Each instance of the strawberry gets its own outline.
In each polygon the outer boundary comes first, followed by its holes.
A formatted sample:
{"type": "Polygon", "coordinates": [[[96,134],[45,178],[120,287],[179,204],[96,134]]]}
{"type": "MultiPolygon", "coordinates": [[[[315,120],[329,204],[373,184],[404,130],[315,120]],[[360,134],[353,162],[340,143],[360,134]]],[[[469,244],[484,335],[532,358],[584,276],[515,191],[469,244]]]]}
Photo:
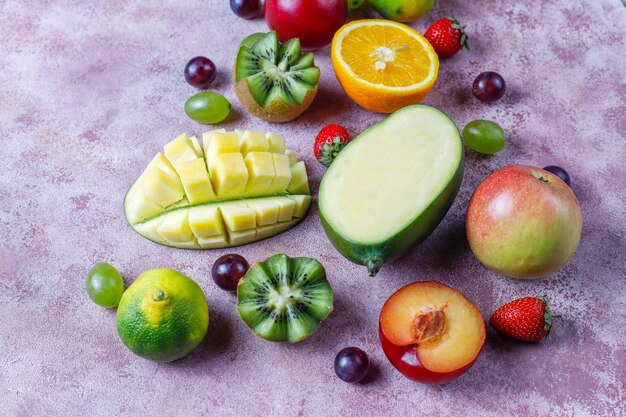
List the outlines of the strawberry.
{"type": "Polygon", "coordinates": [[[560,317],[560,315],[551,313],[548,307],[547,300],[534,297],[525,297],[510,302],[497,309],[490,318],[490,325],[499,332],[509,337],[528,342],[536,342],[544,338],[549,332],[551,328],[553,318],[560,317]]]}
{"type": "Polygon", "coordinates": [[[461,48],[470,49],[468,38],[465,32],[465,26],[463,26],[453,17],[447,17],[436,20],[428,29],[423,36],[429,41],[440,58],[447,58],[457,53],[461,48]]]}
{"type": "Polygon", "coordinates": [[[350,140],[350,137],[346,129],[339,125],[335,124],[328,124],[317,135],[314,145],[314,153],[319,162],[328,167],[343,148],[350,140]]]}

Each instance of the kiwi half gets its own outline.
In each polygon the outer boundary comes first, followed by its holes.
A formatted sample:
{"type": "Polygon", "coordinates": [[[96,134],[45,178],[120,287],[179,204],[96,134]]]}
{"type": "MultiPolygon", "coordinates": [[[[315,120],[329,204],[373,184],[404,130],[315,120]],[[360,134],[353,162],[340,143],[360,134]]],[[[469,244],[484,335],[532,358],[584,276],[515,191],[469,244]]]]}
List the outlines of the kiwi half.
{"type": "Polygon", "coordinates": [[[266,34],[258,33],[250,35],[241,42],[234,67],[235,89],[238,99],[248,112],[259,118],[272,122],[286,122],[292,120],[301,114],[308,108],[316,94],[320,76],[320,69],[314,65],[314,58],[312,53],[302,54],[299,38],[291,39],[284,43],[280,43],[275,32],[270,32],[266,34]]]}
{"type": "Polygon", "coordinates": [[[267,340],[297,342],[307,338],[314,332],[333,309],[333,294],[322,265],[314,259],[302,257],[293,259],[283,254],[277,254],[262,262],[254,264],[239,282],[237,289],[238,304],[237,309],[244,322],[259,336],[267,340]]]}

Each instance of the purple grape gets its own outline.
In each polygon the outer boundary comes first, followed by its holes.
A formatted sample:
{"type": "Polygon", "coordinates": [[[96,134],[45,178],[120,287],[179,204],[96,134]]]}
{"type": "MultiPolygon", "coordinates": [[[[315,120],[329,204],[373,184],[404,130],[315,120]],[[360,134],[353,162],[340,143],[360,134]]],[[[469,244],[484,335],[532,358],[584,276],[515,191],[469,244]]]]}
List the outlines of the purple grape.
{"type": "Polygon", "coordinates": [[[476,98],[482,102],[493,102],[499,100],[504,94],[506,90],[506,84],[502,76],[495,72],[488,71],[480,74],[476,77],[473,83],[473,93],[476,98]]]}
{"type": "Polygon", "coordinates": [[[569,186],[570,186],[570,177],[568,173],[562,168],[558,166],[556,166],[550,165],[552,166],[547,166],[543,168],[543,169],[552,173],[557,176],[562,180],[569,186]]]}
{"type": "Polygon", "coordinates": [[[340,351],[335,358],[334,367],[336,375],[345,382],[352,383],[357,383],[364,379],[368,372],[369,368],[369,358],[365,352],[355,347],[347,347],[340,351]]]}
{"type": "Polygon", "coordinates": [[[252,19],[263,16],[263,7],[262,0],[230,0],[230,7],[233,12],[238,16],[245,19],[252,19]]]}
{"type": "Polygon", "coordinates": [[[245,275],[249,268],[249,264],[242,256],[235,254],[227,254],[217,259],[212,267],[211,274],[212,278],[218,287],[227,291],[236,292],[239,280],[245,275]]]}
{"type": "Polygon", "coordinates": [[[215,64],[208,58],[200,56],[196,56],[188,62],[185,68],[184,73],[186,81],[191,85],[198,88],[205,89],[215,80],[217,73],[215,64]]]}

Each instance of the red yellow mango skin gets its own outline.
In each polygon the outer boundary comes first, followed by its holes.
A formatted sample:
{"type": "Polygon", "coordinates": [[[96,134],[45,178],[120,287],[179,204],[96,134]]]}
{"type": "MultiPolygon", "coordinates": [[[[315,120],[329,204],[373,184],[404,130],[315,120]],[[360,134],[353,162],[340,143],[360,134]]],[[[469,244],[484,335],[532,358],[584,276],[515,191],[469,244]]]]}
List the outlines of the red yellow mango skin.
{"type": "Polygon", "coordinates": [[[512,165],[496,171],[488,177],[478,186],[469,203],[466,220],[466,233],[472,251],[479,261],[488,268],[509,277],[525,279],[542,278],[558,270],[569,260],[576,250],[580,241],[582,229],[582,216],[579,204],[571,188],[555,175],[542,169],[525,165],[512,165]]]}

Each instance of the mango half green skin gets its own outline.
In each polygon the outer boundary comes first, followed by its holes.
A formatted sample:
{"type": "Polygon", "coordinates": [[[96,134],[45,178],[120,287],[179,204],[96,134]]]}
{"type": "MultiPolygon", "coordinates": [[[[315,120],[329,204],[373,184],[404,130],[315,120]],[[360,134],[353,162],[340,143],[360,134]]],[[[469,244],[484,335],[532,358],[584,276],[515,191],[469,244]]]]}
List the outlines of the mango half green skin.
{"type": "Polygon", "coordinates": [[[371,7],[384,17],[388,19],[400,22],[413,22],[419,19],[428,13],[432,8],[436,0],[368,0],[371,7]]]}
{"type": "Polygon", "coordinates": [[[401,256],[426,238],[439,224],[451,206],[461,185],[464,169],[464,152],[459,131],[451,119],[433,106],[415,105],[400,109],[381,122],[369,128],[351,141],[342,151],[327,170],[321,182],[319,192],[319,212],[323,227],[330,241],[340,253],[353,262],[367,266],[369,275],[374,277],[383,264],[401,256]]]}

